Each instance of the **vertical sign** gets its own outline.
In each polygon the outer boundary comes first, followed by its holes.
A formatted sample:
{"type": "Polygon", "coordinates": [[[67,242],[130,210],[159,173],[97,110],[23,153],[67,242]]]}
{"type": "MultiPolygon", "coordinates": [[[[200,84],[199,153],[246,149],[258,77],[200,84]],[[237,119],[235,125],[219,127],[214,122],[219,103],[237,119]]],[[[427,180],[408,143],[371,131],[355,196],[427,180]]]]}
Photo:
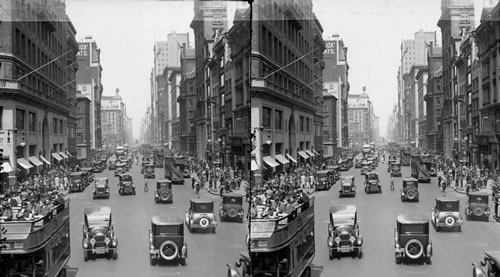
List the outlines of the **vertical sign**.
{"type": "Polygon", "coordinates": [[[336,65],[337,63],[337,55],[338,51],[337,47],[338,43],[337,41],[325,41],[325,49],[323,53],[323,58],[325,59],[329,59],[333,60],[333,64],[336,65]]]}

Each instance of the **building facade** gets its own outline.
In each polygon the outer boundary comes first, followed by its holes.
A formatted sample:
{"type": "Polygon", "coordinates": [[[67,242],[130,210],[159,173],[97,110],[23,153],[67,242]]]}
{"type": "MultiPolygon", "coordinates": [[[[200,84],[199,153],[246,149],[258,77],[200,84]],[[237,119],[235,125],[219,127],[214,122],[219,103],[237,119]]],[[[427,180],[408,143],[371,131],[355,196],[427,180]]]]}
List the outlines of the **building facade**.
{"type": "Polygon", "coordinates": [[[116,89],[116,94],[113,96],[102,96],[102,115],[101,115],[103,130],[103,134],[104,140],[108,149],[114,149],[118,146],[127,143],[124,139],[126,136],[125,131],[126,117],[127,119],[125,104],[122,100],[122,98],[119,94],[119,89],[116,89]]]}
{"type": "Polygon", "coordinates": [[[184,45],[181,54],[181,73],[180,94],[177,100],[179,104],[179,112],[180,116],[179,129],[180,151],[188,154],[192,156],[196,156],[196,133],[194,127],[194,116],[196,104],[195,81],[195,50],[184,45]]]}
{"type": "Polygon", "coordinates": [[[76,154],[77,160],[82,160],[86,159],[91,156],[91,152],[90,143],[92,130],[91,129],[91,118],[92,108],[91,101],[88,97],[79,94],[77,97],[76,111],[77,123],[76,136],[77,156],[76,154]]]}
{"type": "Polygon", "coordinates": [[[438,153],[443,153],[441,131],[440,133],[441,125],[441,115],[443,100],[443,79],[442,48],[430,44],[428,54],[428,71],[427,84],[426,86],[427,92],[424,96],[427,114],[425,125],[426,146],[424,148],[428,151],[438,153]]]}
{"type": "Polygon", "coordinates": [[[82,41],[78,42],[79,50],[77,57],[78,70],[76,76],[77,91],[82,95],[90,99],[91,103],[91,133],[90,140],[85,143],[89,143],[90,149],[100,149],[102,145],[101,112],[101,99],[103,91],[102,78],[102,68],[100,58],[100,50],[97,46],[97,43],[93,40],[91,36],[87,36],[82,41]]]}
{"type": "Polygon", "coordinates": [[[353,147],[360,149],[365,144],[369,143],[373,141],[372,126],[373,110],[372,103],[369,97],[366,93],[366,89],[367,88],[363,87],[363,94],[350,94],[348,98],[348,123],[350,138],[353,147]]]}
{"type": "Polygon", "coordinates": [[[64,1],[48,1],[44,3],[32,3],[31,8],[33,13],[29,13],[25,2],[1,0],[2,9],[12,11],[1,15],[0,34],[2,39],[0,62],[0,147],[4,156],[8,156],[11,169],[9,173],[4,169],[3,173],[24,177],[27,173],[38,171],[44,164],[48,166],[62,162],[69,156],[68,139],[75,132],[74,125],[67,125],[72,108],[68,98],[75,98],[76,90],[73,80],[76,68],[73,64],[79,48],[74,36],[76,32],[65,11],[64,1]],[[41,21],[30,17],[34,14],[42,16],[47,20],[41,21]],[[44,66],[39,71],[32,70],[44,66]]]}

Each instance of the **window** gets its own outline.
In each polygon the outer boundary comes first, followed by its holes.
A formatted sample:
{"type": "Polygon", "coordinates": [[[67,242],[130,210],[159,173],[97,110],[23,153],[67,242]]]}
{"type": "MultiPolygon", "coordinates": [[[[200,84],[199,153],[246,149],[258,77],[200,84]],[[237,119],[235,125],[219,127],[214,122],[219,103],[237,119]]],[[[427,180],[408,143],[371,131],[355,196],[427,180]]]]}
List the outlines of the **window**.
{"type": "Polygon", "coordinates": [[[16,109],[16,128],[19,130],[24,130],[25,128],[25,110],[20,109],[16,109]]]}
{"type": "Polygon", "coordinates": [[[301,116],[299,118],[299,128],[300,132],[303,132],[304,130],[304,118],[305,117],[301,116]]]}
{"type": "Polygon", "coordinates": [[[279,110],[275,110],[274,117],[275,115],[275,124],[274,128],[278,130],[282,130],[282,111],[279,110]]]}
{"type": "Polygon", "coordinates": [[[282,150],[283,146],[282,148],[283,144],[281,143],[276,143],[275,146],[275,152],[276,156],[278,154],[282,154],[282,150]]]}
{"type": "Polygon", "coordinates": [[[36,156],[35,151],[36,153],[36,145],[30,145],[29,148],[29,156],[36,156]]]}
{"type": "Polygon", "coordinates": [[[3,116],[3,106],[0,106],[0,129],[4,128],[2,127],[3,125],[2,126],[3,116]]]}
{"type": "Polygon", "coordinates": [[[306,132],[310,132],[310,118],[306,118],[306,132]]]}
{"type": "Polygon", "coordinates": [[[57,134],[58,126],[57,128],[58,124],[58,120],[54,118],[53,119],[53,127],[52,125],[53,129],[53,134],[57,134]]]}
{"type": "Polygon", "coordinates": [[[59,134],[63,134],[64,132],[64,127],[63,129],[64,123],[63,125],[63,120],[60,120],[59,123],[59,134]]]}
{"type": "Polygon", "coordinates": [[[28,127],[30,132],[35,132],[36,130],[36,114],[33,112],[29,112],[29,123],[28,127]]]}
{"type": "Polygon", "coordinates": [[[268,107],[263,107],[262,122],[262,126],[265,128],[271,128],[271,123],[272,109],[268,107]]]}

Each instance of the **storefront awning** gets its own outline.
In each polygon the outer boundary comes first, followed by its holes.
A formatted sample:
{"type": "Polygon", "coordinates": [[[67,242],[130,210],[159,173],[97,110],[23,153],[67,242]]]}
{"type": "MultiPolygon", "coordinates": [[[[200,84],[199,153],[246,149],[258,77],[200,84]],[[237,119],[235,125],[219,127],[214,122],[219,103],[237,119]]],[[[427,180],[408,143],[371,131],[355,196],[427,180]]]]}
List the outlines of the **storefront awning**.
{"type": "Polygon", "coordinates": [[[270,156],[265,156],[263,159],[265,163],[272,167],[275,167],[280,165],[270,156]]]}
{"type": "Polygon", "coordinates": [[[65,153],[61,152],[59,152],[59,155],[65,159],[69,158],[68,157],[65,153]]]}
{"type": "Polygon", "coordinates": [[[305,150],[305,151],[309,156],[314,157],[315,155],[309,150],[305,150]]]}
{"type": "Polygon", "coordinates": [[[29,157],[29,161],[35,165],[36,166],[42,166],[43,164],[39,159],[34,156],[30,156],[32,157],[29,157]]]}
{"type": "Polygon", "coordinates": [[[297,163],[297,159],[296,161],[291,155],[287,154],[286,153],[287,158],[292,161],[292,162],[297,163]]]}
{"type": "Polygon", "coordinates": [[[298,153],[302,158],[307,159],[310,157],[303,151],[299,151],[298,153]]]}
{"type": "Polygon", "coordinates": [[[316,150],[312,149],[312,152],[318,156],[320,156],[320,155],[316,150]]]}
{"type": "Polygon", "coordinates": [[[57,153],[52,153],[52,155],[51,153],[52,157],[59,161],[61,161],[63,158],[57,153]]]}
{"type": "Polygon", "coordinates": [[[12,170],[12,168],[9,162],[3,162],[2,164],[2,168],[0,172],[1,173],[10,173],[12,170]]]}
{"type": "Polygon", "coordinates": [[[276,160],[278,160],[280,163],[285,164],[289,163],[289,162],[283,155],[279,154],[275,156],[276,160]]]}
{"type": "Polygon", "coordinates": [[[46,157],[40,156],[40,159],[44,162],[49,165],[51,165],[51,163],[46,159],[44,158],[46,157]]]}
{"type": "Polygon", "coordinates": [[[27,170],[28,169],[32,168],[33,166],[28,163],[24,158],[19,158],[18,160],[17,158],[17,163],[22,167],[27,170]]]}
{"type": "Polygon", "coordinates": [[[73,155],[67,151],[66,152],[66,153],[69,157],[73,157],[73,155]]]}
{"type": "Polygon", "coordinates": [[[254,171],[259,169],[258,165],[256,161],[252,159],[251,162],[251,171],[254,171]]]}

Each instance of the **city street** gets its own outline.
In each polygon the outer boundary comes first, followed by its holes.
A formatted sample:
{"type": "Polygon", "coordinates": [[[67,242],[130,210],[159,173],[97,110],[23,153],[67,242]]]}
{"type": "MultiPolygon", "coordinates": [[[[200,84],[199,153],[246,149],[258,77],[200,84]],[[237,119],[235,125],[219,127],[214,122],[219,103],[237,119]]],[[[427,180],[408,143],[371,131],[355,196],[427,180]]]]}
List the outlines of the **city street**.
{"type": "MultiPolygon", "coordinates": [[[[187,266],[162,264],[154,266],[150,266],[148,236],[152,215],[177,215],[184,219],[185,211],[189,205],[189,199],[197,197],[191,188],[190,179],[185,179],[185,185],[173,185],[174,197],[174,204],[155,204],[153,197],[155,180],[149,178],[149,192],[143,192],[144,179],[140,171],[140,166],[134,165],[130,172],[133,176],[137,191],[136,196],[119,196],[117,187],[118,177],[114,177],[114,171],[106,170],[102,173],[94,174],[97,176],[110,178],[111,195],[109,200],[92,200],[92,184],[82,193],[75,193],[71,195],[71,258],[68,264],[70,273],[76,271],[76,276],[101,276],[105,273],[110,276],[221,276],[225,275],[227,269],[226,264],[235,262],[240,252],[246,251],[245,238],[247,231],[247,224],[222,222],[218,219],[216,234],[190,233],[185,226],[185,237],[188,248],[187,266]],[[82,243],[83,209],[93,205],[106,205],[111,207],[113,224],[118,240],[118,252],[119,256],[117,260],[109,260],[102,258],[85,262],[83,258],[82,243]]],[[[214,198],[216,213],[221,202],[219,197],[202,190],[201,197],[214,198]]],[[[164,169],[156,168],[156,178],[161,179],[164,174],[164,169]]]]}
{"type": "MultiPolygon", "coordinates": [[[[387,170],[387,164],[380,163],[376,170],[379,174],[383,190],[383,194],[365,194],[363,184],[364,176],[360,175],[360,169],[353,168],[347,172],[342,172],[342,175],[354,175],[357,187],[357,193],[355,198],[345,198],[339,199],[338,192],[340,181],[328,191],[315,193],[316,201],[315,227],[316,239],[316,255],[313,264],[313,276],[342,276],[346,275],[359,276],[470,276],[472,271],[472,262],[478,262],[484,258],[483,250],[498,249],[498,242],[500,238],[500,225],[490,217],[490,222],[466,221],[464,213],[466,196],[449,189],[444,193],[437,187],[437,178],[433,177],[431,183],[419,183],[420,201],[415,203],[404,202],[400,201],[400,189],[402,185],[402,177],[395,177],[395,191],[390,190],[390,176],[387,170]],[[465,221],[461,233],[442,232],[437,233],[430,224],[430,235],[433,245],[432,265],[420,264],[406,264],[396,265],[394,256],[394,231],[397,214],[422,214],[427,216],[430,221],[431,210],[435,202],[435,197],[443,196],[460,198],[460,211],[465,221]],[[357,206],[360,232],[364,239],[362,259],[347,257],[330,261],[328,255],[327,240],[328,208],[330,204],[351,203],[357,206]]],[[[402,167],[403,176],[410,176],[410,167],[402,167]]],[[[493,212],[493,205],[490,200],[490,207],[493,212]]]]}

